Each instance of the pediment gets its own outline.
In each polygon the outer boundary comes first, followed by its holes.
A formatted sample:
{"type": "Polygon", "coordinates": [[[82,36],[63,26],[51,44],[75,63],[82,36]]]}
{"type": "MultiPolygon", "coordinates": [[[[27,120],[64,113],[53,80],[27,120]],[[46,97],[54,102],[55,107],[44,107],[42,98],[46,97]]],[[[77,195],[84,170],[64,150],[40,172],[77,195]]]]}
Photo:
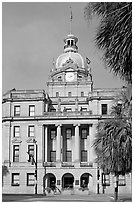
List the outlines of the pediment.
{"type": "Polygon", "coordinates": [[[33,138],[28,138],[26,142],[28,143],[32,143],[36,140],[33,138]]]}
{"type": "Polygon", "coordinates": [[[12,143],[21,143],[23,141],[19,138],[13,138],[12,141],[12,143]]]}

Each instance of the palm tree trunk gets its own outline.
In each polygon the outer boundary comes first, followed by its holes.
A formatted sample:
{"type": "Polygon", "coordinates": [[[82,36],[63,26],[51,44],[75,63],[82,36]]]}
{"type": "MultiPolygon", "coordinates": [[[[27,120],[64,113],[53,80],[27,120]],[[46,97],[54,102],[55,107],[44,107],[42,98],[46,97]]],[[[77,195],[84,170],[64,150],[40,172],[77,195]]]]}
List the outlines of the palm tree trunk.
{"type": "Polygon", "coordinates": [[[114,199],[116,202],[118,199],[118,184],[119,176],[117,174],[115,177],[115,186],[114,199]]]}

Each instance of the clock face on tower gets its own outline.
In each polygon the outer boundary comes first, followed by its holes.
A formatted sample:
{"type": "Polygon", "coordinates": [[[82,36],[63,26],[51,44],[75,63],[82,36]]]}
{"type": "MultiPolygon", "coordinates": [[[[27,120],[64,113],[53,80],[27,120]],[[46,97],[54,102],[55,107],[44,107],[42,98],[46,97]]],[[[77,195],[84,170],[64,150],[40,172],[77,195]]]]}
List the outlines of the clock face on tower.
{"type": "Polygon", "coordinates": [[[74,73],[73,72],[70,72],[66,73],[66,81],[69,81],[70,82],[74,80],[74,73]]]}

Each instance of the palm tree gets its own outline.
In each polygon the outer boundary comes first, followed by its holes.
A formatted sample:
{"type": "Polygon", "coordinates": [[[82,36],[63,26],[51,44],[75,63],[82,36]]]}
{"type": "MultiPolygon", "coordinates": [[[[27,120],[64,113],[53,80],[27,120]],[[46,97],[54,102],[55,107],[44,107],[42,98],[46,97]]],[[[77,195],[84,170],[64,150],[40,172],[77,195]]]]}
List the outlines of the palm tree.
{"type": "MultiPolygon", "coordinates": [[[[126,173],[130,173],[132,169],[132,126],[130,116],[131,116],[131,112],[130,110],[131,104],[127,103],[127,98],[125,94],[125,92],[121,92],[121,97],[117,97],[111,111],[111,119],[109,119],[99,122],[97,129],[97,133],[93,144],[97,157],[97,162],[100,167],[103,171],[105,173],[111,173],[115,175],[117,182],[117,187],[116,187],[118,190],[118,179],[119,175],[125,175],[126,173]]],[[[118,194],[116,190],[115,192],[115,200],[117,200],[118,196],[118,194]]]]}
{"type": "Polygon", "coordinates": [[[4,165],[2,165],[2,187],[3,185],[4,176],[6,176],[9,172],[8,167],[4,165]]]}
{"type": "Polygon", "coordinates": [[[132,3],[130,2],[91,2],[89,3],[88,3],[85,9],[85,17],[90,20],[93,16],[95,14],[102,18],[101,19],[99,27],[97,32],[96,39],[96,43],[98,47],[103,49],[104,51],[104,59],[106,63],[114,74],[119,76],[122,79],[129,83],[132,83],[132,3]]]}

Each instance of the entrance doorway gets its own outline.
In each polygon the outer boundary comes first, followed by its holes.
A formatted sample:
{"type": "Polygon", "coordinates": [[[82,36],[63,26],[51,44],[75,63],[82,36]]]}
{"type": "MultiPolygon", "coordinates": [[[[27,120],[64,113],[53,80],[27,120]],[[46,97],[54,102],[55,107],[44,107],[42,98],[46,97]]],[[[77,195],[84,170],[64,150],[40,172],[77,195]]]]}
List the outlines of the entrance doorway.
{"type": "Polygon", "coordinates": [[[50,173],[49,173],[45,175],[43,179],[43,184],[44,188],[48,188],[46,187],[53,188],[51,187],[55,186],[56,182],[56,178],[54,174],[50,173]]]}
{"type": "Polygon", "coordinates": [[[93,176],[88,173],[85,173],[81,175],[80,182],[80,186],[84,188],[88,188],[89,186],[89,177],[91,177],[93,176]]]}
{"type": "Polygon", "coordinates": [[[62,180],[62,188],[66,189],[73,188],[74,178],[74,177],[71,173],[67,173],[63,175],[62,180]]]}

